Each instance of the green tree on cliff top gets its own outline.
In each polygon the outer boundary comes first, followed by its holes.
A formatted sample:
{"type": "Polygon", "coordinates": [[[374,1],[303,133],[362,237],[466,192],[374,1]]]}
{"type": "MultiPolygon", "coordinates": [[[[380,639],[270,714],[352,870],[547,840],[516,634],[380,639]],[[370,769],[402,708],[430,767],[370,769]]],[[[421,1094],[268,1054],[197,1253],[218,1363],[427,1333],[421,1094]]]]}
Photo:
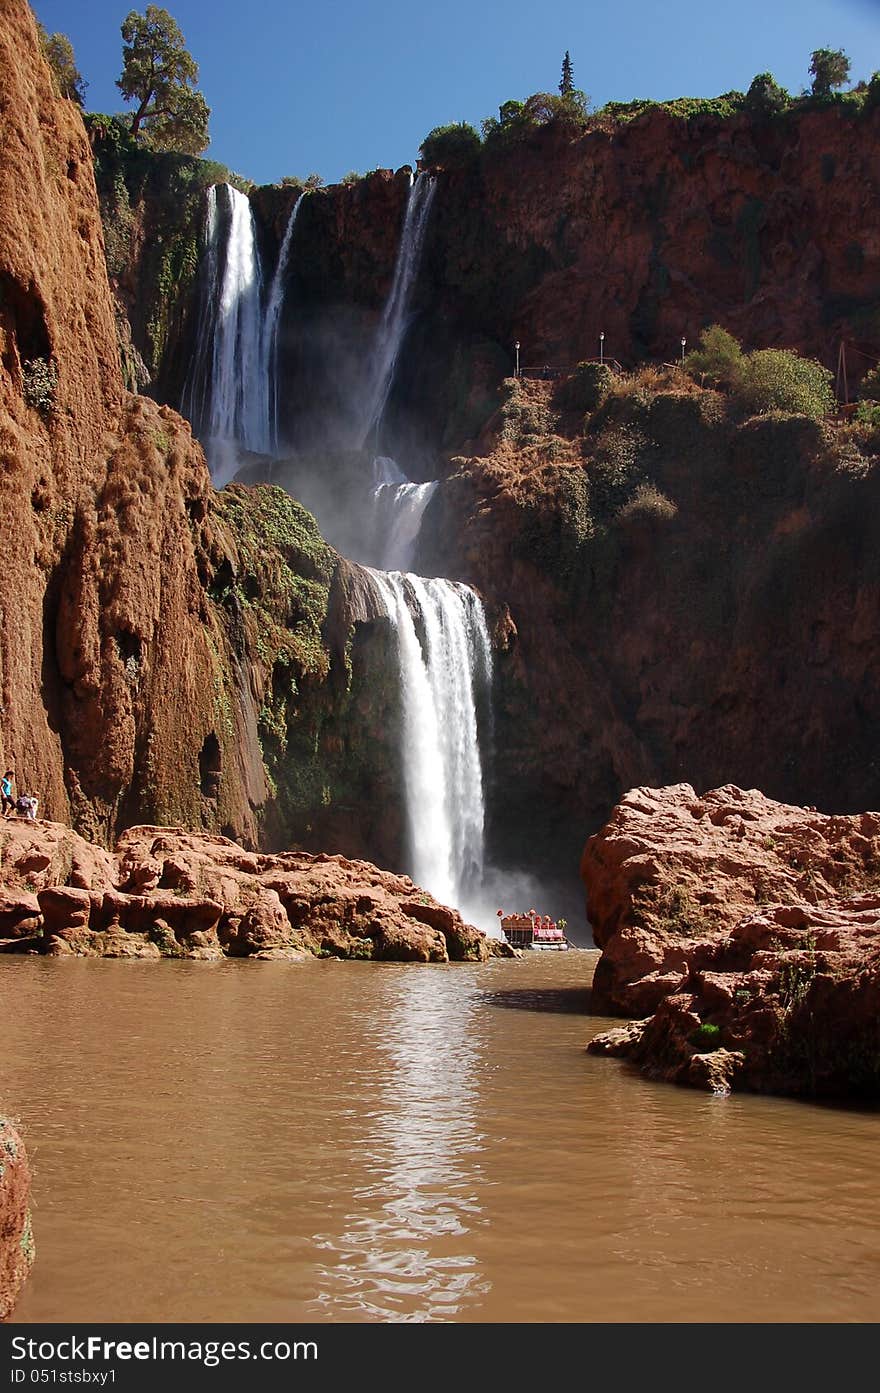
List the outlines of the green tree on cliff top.
{"type": "Polygon", "coordinates": [[[570,52],[566,50],[563,61],[559,91],[563,97],[567,96],[574,91],[573,72],[573,66],[570,57],[570,52]]]}
{"type": "Polygon", "coordinates": [[[813,75],[812,92],[813,96],[824,97],[830,95],[832,89],[839,87],[848,81],[850,74],[850,61],[843,50],[818,49],[812,53],[809,71],[813,75]]]}
{"type": "Polygon", "coordinates": [[[56,89],[59,95],[74,101],[80,106],[84,106],[86,84],[76,65],[73,47],[70,40],[66,35],[57,32],[50,35],[41,24],[38,24],[39,38],[43,55],[50,67],[56,89]]]}
{"type": "Polygon", "coordinates": [[[143,16],[132,10],[121,25],[123,44],[123,73],[117,84],[125,100],[138,102],[131,119],[130,134],[145,140],[152,148],[199,155],[209,143],[208,124],[210,113],[203,96],[197,89],[198,67],[186,48],[184,38],[176,22],[166,10],[149,4],[143,16]]]}

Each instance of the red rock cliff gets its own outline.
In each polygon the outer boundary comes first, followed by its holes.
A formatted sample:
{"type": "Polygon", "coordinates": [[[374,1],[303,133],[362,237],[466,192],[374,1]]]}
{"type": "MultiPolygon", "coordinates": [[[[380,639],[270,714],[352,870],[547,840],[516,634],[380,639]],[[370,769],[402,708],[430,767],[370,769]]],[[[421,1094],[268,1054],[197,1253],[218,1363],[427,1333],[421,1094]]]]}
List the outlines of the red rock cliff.
{"type": "MultiPolygon", "coordinates": [[[[256,495],[216,505],[202,451],[176,413],[123,390],[89,143],[76,105],[57,98],[39,48],[34,18],[24,0],[1,0],[0,25],[0,521],[6,551],[0,581],[0,764],[14,767],[20,789],[38,796],[42,812],[106,842],[132,820],[175,821],[229,832],[253,844],[261,836],[264,808],[274,800],[273,837],[284,844],[308,828],[309,798],[282,800],[267,780],[258,724],[271,706],[276,761],[283,763],[303,707],[317,725],[316,694],[334,673],[322,632],[337,560],[302,509],[256,495]]],[[[319,784],[324,814],[333,814],[333,782],[320,767],[321,742],[310,726],[298,775],[319,784]]],[[[339,839],[334,849],[364,852],[364,841],[339,839]]],[[[348,669],[341,690],[347,696],[357,675],[348,669]]]]}

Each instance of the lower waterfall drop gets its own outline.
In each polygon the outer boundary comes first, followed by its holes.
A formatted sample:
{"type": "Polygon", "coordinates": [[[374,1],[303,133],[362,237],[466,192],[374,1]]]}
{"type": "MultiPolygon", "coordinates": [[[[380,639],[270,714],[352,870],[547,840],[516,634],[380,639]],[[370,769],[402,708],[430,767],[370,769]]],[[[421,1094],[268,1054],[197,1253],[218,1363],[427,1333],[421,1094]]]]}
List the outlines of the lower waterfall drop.
{"type": "Polygon", "coordinates": [[[491,650],[482,603],[475,591],[463,583],[370,570],[377,592],[397,634],[402,711],[403,766],[412,878],[442,902],[462,907],[478,892],[484,872],[484,797],[477,714],[478,692],[491,681],[491,650]]]}
{"type": "Polygon", "coordinates": [[[383,570],[406,572],[411,568],[424,512],[438,485],[436,481],[419,484],[412,483],[391,458],[382,456],[375,459],[373,464],[374,478],[373,504],[374,508],[377,565],[383,570]]]}

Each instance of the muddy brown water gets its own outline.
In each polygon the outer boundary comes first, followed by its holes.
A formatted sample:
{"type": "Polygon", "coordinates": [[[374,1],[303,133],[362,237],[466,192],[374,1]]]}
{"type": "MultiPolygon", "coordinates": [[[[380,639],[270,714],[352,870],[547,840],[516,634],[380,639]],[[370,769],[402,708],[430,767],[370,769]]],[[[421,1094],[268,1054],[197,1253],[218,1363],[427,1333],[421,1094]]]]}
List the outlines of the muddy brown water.
{"type": "Polygon", "coordinates": [[[2,960],[0,969],[5,1050],[0,1066],[0,1106],[20,1118],[34,1165],[35,1268],[16,1321],[365,1321],[876,1320],[880,1317],[880,1192],[875,1180],[880,1114],[750,1096],[723,1099],[643,1080],[618,1062],[586,1056],[583,1045],[605,1022],[582,1014],[594,953],[570,953],[476,966],[426,967],[325,961],[312,964],[2,960]]]}

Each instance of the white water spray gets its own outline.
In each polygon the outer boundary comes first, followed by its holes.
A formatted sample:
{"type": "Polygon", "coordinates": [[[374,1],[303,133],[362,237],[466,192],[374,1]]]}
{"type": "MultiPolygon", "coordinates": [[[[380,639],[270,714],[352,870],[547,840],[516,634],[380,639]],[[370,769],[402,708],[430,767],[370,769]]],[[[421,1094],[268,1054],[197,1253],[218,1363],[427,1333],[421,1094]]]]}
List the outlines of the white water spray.
{"type": "Polygon", "coordinates": [[[374,482],[373,499],[377,564],[384,570],[405,572],[411,569],[424,512],[437,487],[437,481],[416,484],[409,481],[393,460],[383,456],[374,460],[374,482]]]}
{"type": "Polygon", "coordinates": [[[299,211],[306,193],[300,194],[293,206],[282,240],[277,265],[270,287],[262,329],[260,371],[265,374],[268,385],[269,441],[272,451],[277,454],[279,446],[278,425],[280,386],[278,375],[278,335],[286,288],[285,283],[291,245],[299,211]]]}
{"type": "Polygon", "coordinates": [[[472,588],[458,582],[371,571],[375,586],[397,635],[403,725],[402,750],[412,877],[443,903],[462,905],[477,892],[482,878],[484,854],[484,799],[477,716],[479,686],[490,682],[491,652],[482,603],[472,588]]]}
{"type": "Polygon", "coordinates": [[[393,381],[398,356],[409,322],[409,304],[420,264],[425,232],[436,185],[434,177],[422,174],[411,183],[402,233],[391,288],[377,332],[365,395],[358,448],[364,448],[371,433],[381,422],[393,381]]]}

